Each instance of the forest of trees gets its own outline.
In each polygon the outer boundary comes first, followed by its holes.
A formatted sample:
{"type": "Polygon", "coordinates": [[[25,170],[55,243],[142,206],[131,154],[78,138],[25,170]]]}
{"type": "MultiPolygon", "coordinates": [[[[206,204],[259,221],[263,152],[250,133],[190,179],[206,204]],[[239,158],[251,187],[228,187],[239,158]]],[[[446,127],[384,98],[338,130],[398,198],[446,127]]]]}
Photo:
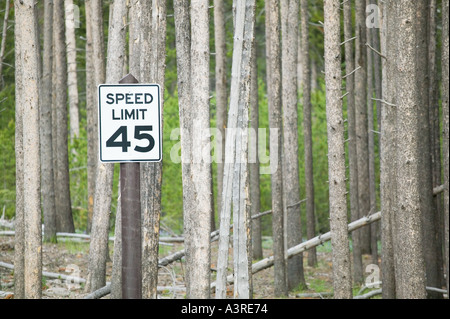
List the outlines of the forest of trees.
{"type": "Polygon", "coordinates": [[[449,272],[449,0],[109,0],[0,0],[0,171],[0,237],[14,234],[14,265],[5,263],[0,249],[0,267],[14,268],[14,299],[42,299],[43,245],[56,245],[62,236],[90,235],[84,298],[158,298],[158,270],[182,259],[186,299],[253,298],[254,275],[270,267],[274,278],[264,284],[273,286],[273,297],[287,297],[297,289],[306,289],[320,258],[318,247],[330,240],[332,298],[352,299],[359,288],[364,287],[368,264],[381,272],[372,295],[387,299],[448,299],[449,272]],[[135,163],[139,191],[133,200],[140,201],[140,228],[132,232],[121,224],[130,220],[119,180],[126,166],[99,161],[98,85],[125,83],[159,83],[162,101],[163,161],[135,163]],[[122,266],[122,258],[130,258],[129,238],[137,242],[141,264],[132,281],[122,266]],[[182,241],[183,249],[165,257],[160,254],[162,238],[182,241]],[[138,292],[133,296],[123,287],[131,283],[138,292]],[[113,264],[110,279],[106,277],[108,260],[113,264]]]}

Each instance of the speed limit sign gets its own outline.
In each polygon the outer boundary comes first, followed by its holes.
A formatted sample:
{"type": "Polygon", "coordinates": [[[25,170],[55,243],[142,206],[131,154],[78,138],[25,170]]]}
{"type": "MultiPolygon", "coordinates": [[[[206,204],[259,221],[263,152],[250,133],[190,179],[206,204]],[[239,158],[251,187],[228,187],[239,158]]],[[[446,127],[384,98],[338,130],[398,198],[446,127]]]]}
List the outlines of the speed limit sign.
{"type": "Polygon", "coordinates": [[[158,84],[101,84],[98,88],[99,124],[99,154],[101,162],[159,162],[162,158],[161,104],[160,87],[158,84]]]}

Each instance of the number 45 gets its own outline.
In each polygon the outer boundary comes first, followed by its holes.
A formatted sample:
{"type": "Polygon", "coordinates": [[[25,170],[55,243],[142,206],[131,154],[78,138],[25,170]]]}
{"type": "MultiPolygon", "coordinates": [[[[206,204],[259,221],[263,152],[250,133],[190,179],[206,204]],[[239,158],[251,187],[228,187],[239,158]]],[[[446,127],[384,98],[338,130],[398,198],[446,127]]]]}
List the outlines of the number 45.
{"type": "MultiPolygon", "coordinates": [[[[123,152],[128,152],[128,148],[131,147],[131,143],[128,139],[127,134],[127,126],[122,126],[106,141],[106,147],[121,147],[123,152]],[[121,137],[119,141],[119,137],[121,137]]],[[[152,126],[136,126],[135,129],[134,138],[138,140],[144,140],[142,139],[148,140],[148,144],[146,147],[136,146],[134,149],[135,151],[143,153],[149,152],[153,149],[155,145],[155,141],[153,137],[147,133],[141,133],[144,131],[151,131],[153,130],[152,126]]]]}

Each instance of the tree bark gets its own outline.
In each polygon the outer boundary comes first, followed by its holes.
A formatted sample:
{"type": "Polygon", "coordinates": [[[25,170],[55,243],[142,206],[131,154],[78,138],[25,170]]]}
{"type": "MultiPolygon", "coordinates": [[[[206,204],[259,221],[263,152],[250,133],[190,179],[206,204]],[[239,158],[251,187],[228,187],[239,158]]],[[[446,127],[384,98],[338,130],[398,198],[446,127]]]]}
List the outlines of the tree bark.
{"type": "Polygon", "coordinates": [[[424,184],[420,177],[421,161],[420,136],[427,133],[420,131],[421,125],[419,116],[423,114],[418,107],[422,102],[422,84],[418,83],[427,77],[420,65],[418,48],[422,45],[421,41],[424,31],[426,36],[426,21],[424,17],[426,11],[426,1],[406,2],[398,2],[397,20],[398,26],[387,36],[392,36],[402,44],[396,55],[397,70],[398,74],[396,79],[398,112],[397,113],[397,178],[398,186],[397,207],[395,223],[395,231],[397,235],[394,248],[397,260],[396,264],[397,284],[397,297],[403,299],[418,298],[422,299],[426,297],[426,289],[425,266],[423,253],[423,227],[421,210],[422,188],[424,184]]]}
{"type": "Polygon", "coordinates": [[[79,122],[79,111],[77,71],[76,55],[77,55],[76,47],[75,28],[75,16],[73,0],[65,0],[64,3],[65,13],[66,39],[67,59],[68,87],[69,107],[70,121],[69,125],[70,129],[70,136],[71,140],[79,136],[80,131],[79,122]]]}
{"type": "MultiPolygon", "coordinates": [[[[368,131],[367,94],[367,53],[366,44],[367,40],[366,33],[366,0],[359,0],[355,2],[356,6],[355,14],[356,20],[356,34],[355,57],[355,63],[357,67],[362,67],[355,74],[355,111],[357,146],[358,166],[358,184],[359,206],[359,217],[363,217],[362,215],[370,210],[370,193],[369,162],[368,131]]],[[[370,254],[370,227],[357,232],[357,236],[360,236],[361,252],[364,254],[370,254]]],[[[357,281],[363,278],[353,278],[357,281]]]]}
{"type": "Polygon", "coordinates": [[[44,241],[49,242],[56,242],[56,211],[54,179],[52,135],[52,72],[53,54],[52,50],[53,36],[53,1],[48,0],[44,2],[44,37],[43,62],[42,95],[40,108],[41,148],[41,170],[42,182],[41,186],[42,196],[42,205],[44,220],[44,241]]]}
{"type": "MultiPolygon", "coordinates": [[[[156,299],[157,295],[159,233],[161,212],[162,166],[162,162],[156,163],[141,163],[141,197],[143,229],[142,234],[142,243],[143,247],[142,256],[143,263],[142,274],[143,278],[142,293],[143,298],[156,299]]],[[[166,0],[154,0],[151,2],[145,2],[141,3],[141,12],[149,12],[149,14],[141,16],[140,23],[140,80],[143,82],[160,84],[161,90],[160,95],[164,96],[165,61],[166,17],[166,0]]]]}
{"type": "MultiPolygon", "coordinates": [[[[370,213],[375,213],[377,208],[376,195],[376,180],[375,163],[376,159],[375,148],[375,130],[374,101],[373,101],[375,90],[375,81],[374,76],[375,72],[374,67],[374,52],[366,45],[367,55],[367,97],[368,131],[368,144],[369,166],[369,181],[370,213]]],[[[375,223],[370,226],[370,247],[372,260],[372,264],[378,264],[377,233],[377,224],[375,223]]],[[[366,29],[367,44],[373,47],[373,35],[371,27],[366,29]]]]}
{"type": "MultiPolygon", "coordinates": [[[[301,0],[301,7],[300,11],[301,17],[301,42],[299,56],[301,61],[303,97],[303,122],[304,138],[305,160],[305,186],[307,200],[306,207],[306,222],[307,238],[310,239],[315,236],[315,205],[313,169],[313,152],[312,129],[312,118],[311,114],[312,110],[311,99],[311,69],[309,49],[309,21],[308,0],[301,0]]],[[[311,268],[317,265],[317,256],[316,249],[311,249],[308,253],[308,264],[311,268]]]]}
{"type": "Polygon", "coordinates": [[[3,72],[2,74],[3,66],[3,62],[5,54],[6,44],[6,39],[8,27],[8,20],[10,8],[10,0],[6,0],[5,6],[5,10],[3,22],[2,37],[0,48],[0,85],[2,88],[4,84],[3,81],[3,72]]]}
{"type": "Polygon", "coordinates": [[[192,127],[193,141],[191,157],[188,196],[192,196],[192,204],[186,212],[189,229],[185,229],[186,242],[189,242],[186,249],[186,260],[189,265],[186,272],[188,286],[187,291],[188,298],[208,299],[210,295],[209,287],[210,281],[210,242],[211,194],[211,156],[209,152],[209,44],[209,23],[208,2],[204,0],[191,1],[191,20],[196,22],[191,24],[191,40],[190,55],[191,59],[190,80],[191,100],[189,106],[196,105],[196,115],[191,117],[190,127],[192,127]]]}
{"type": "Polygon", "coordinates": [[[17,20],[21,23],[19,35],[20,49],[22,53],[20,64],[21,71],[22,88],[27,90],[16,92],[23,95],[21,101],[23,109],[23,171],[24,175],[23,184],[23,193],[27,195],[23,197],[24,227],[24,298],[31,299],[40,299],[42,295],[41,283],[42,273],[42,235],[41,231],[40,152],[39,107],[41,70],[40,51],[38,32],[37,7],[33,0],[29,0],[17,3],[16,12],[20,18],[17,20]]]}
{"type": "Polygon", "coordinates": [[[227,107],[228,103],[227,84],[227,66],[226,37],[225,18],[224,1],[220,0],[214,0],[214,21],[215,43],[215,60],[216,64],[215,71],[216,81],[215,79],[216,91],[216,125],[219,133],[221,151],[220,154],[220,158],[217,158],[217,206],[219,211],[220,211],[222,200],[223,181],[225,152],[225,130],[227,122],[227,107]]]}
{"type": "MultiPolygon", "coordinates": [[[[259,124],[259,110],[258,87],[257,53],[257,44],[255,40],[252,58],[251,90],[250,111],[250,150],[254,155],[253,162],[249,161],[250,187],[251,217],[259,214],[261,205],[260,198],[260,175],[259,150],[259,136],[258,132],[259,124]]],[[[261,228],[261,219],[253,219],[252,224],[252,239],[253,259],[263,259],[263,254],[261,228]]]]}
{"type": "MultiPolygon", "coordinates": [[[[112,193],[114,170],[114,164],[108,163],[98,163],[95,186],[94,207],[94,212],[92,221],[90,250],[89,255],[89,274],[87,279],[86,290],[92,292],[104,286],[106,282],[106,262],[109,254],[108,249],[108,242],[112,193]]],[[[120,1],[116,1],[111,5],[114,5],[113,14],[111,18],[108,43],[108,56],[106,74],[106,83],[117,83],[122,76],[125,51],[125,40],[126,30],[124,24],[124,18],[126,14],[126,3],[120,1]]],[[[99,5],[93,2],[91,2],[92,17],[101,13],[101,8],[95,6],[99,5]]],[[[101,74],[97,74],[97,79],[102,81],[101,74]]],[[[94,48],[100,44],[94,42],[94,48]]],[[[102,72],[101,68],[95,71],[102,72]]],[[[97,23],[92,22],[92,26],[97,23]]],[[[100,48],[96,48],[97,53],[100,48]]],[[[101,22],[96,22],[101,25],[101,22]]]]}
{"type": "MultiPolygon", "coordinates": [[[[347,42],[345,44],[345,56],[346,72],[347,76],[346,80],[347,102],[348,137],[349,139],[348,145],[349,159],[350,200],[351,219],[356,221],[359,217],[358,166],[357,143],[356,126],[355,93],[355,76],[353,72],[355,69],[355,63],[353,45],[352,41],[347,41],[353,38],[352,15],[352,1],[347,1],[344,5],[344,35],[347,42]]],[[[363,276],[361,248],[360,231],[357,231],[352,234],[353,260],[353,277],[356,282],[362,282],[363,276]]]]}
{"type": "MultiPolygon", "coordinates": [[[[191,43],[189,7],[189,1],[185,0],[178,0],[174,2],[174,13],[177,57],[177,74],[178,90],[179,112],[181,140],[182,170],[183,198],[183,210],[184,234],[186,235],[190,230],[190,217],[189,213],[192,209],[191,184],[191,160],[192,156],[191,141],[191,126],[192,119],[191,112],[190,79],[191,61],[190,57],[191,43]]],[[[190,250],[191,241],[185,241],[185,251],[190,250]]],[[[185,280],[187,289],[189,292],[190,282],[189,284],[190,276],[186,276],[185,280]]],[[[190,264],[186,262],[186,273],[190,273],[190,264]]]]}
{"type": "MultiPolygon", "coordinates": [[[[298,114],[297,69],[291,66],[297,65],[298,51],[299,0],[281,1],[282,13],[282,81],[283,128],[283,187],[285,194],[285,201],[288,199],[293,202],[300,202],[299,166],[298,159],[299,140],[298,142],[298,114]]],[[[302,230],[301,223],[300,204],[290,208],[286,206],[286,218],[287,248],[292,247],[302,242],[302,230]]],[[[303,268],[303,255],[299,255],[287,261],[287,270],[288,290],[300,286],[306,286],[303,268]]]]}
{"type": "Polygon", "coordinates": [[[15,129],[15,147],[16,169],[16,194],[15,229],[14,264],[16,268],[14,274],[14,294],[17,299],[21,299],[25,298],[25,280],[24,276],[25,268],[25,262],[24,258],[25,244],[24,209],[24,156],[23,149],[24,145],[23,136],[23,104],[22,97],[24,90],[22,82],[22,48],[21,29],[23,17],[23,12],[20,8],[21,4],[17,1],[14,2],[15,8],[15,23],[14,27],[15,43],[15,129]]]}
{"type": "Polygon", "coordinates": [[[70,187],[69,162],[68,155],[68,122],[67,99],[67,72],[66,49],[65,34],[64,11],[64,3],[61,1],[55,1],[53,8],[53,15],[54,53],[55,67],[54,71],[55,77],[55,81],[53,84],[55,95],[54,106],[56,109],[56,118],[53,119],[53,125],[56,126],[56,136],[52,136],[56,141],[57,154],[55,154],[56,158],[56,174],[55,185],[59,185],[55,190],[55,196],[57,213],[56,218],[57,230],[61,232],[75,232],[71,208],[70,187]]]}
{"type": "MultiPolygon", "coordinates": [[[[86,114],[87,148],[87,180],[88,202],[87,231],[89,233],[91,232],[92,220],[94,208],[95,181],[96,177],[98,158],[98,142],[97,119],[97,108],[95,104],[94,97],[96,91],[93,72],[86,71],[86,114]]],[[[94,68],[93,61],[93,52],[92,25],[91,0],[85,0],[86,27],[86,70],[91,70],[94,68]]]]}
{"type": "MultiPolygon", "coordinates": [[[[419,143],[420,167],[419,174],[421,182],[421,213],[423,217],[424,239],[423,245],[426,273],[427,286],[432,287],[440,287],[442,283],[441,272],[442,262],[439,257],[442,246],[438,244],[438,235],[439,233],[437,223],[439,219],[438,214],[435,197],[433,196],[434,180],[432,159],[434,154],[434,141],[433,137],[434,131],[434,123],[431,123],[433,108],[430,91],[434,84],[431,78],[430,68],[434,68],[432,57],[433,46],[430,41],[433,39],[430,33],[433,22],[430,18],[435,15],[435,3],[427,1],[425,7],[425,12],[421,14],[421,19],[424,31],[417,34],[419,43],[421,43],[418,61],[420,76],[418,85],[420,89],[420,95],[421,101],[419,111],[419,117],[420,133],[418,141],[419,143]]],[[[442,298],[442,294],[432,291],[428,292],[428,298],[442,298]]]]}
{"type": "Polygon", "coordinates": [[[345,171],[344,123],[341,94],[342,79],[341,70],[340,39],[340,0],[324,0],[325,44],[325,69],[326,91],[326,100],[328,135],[329,190],[330,204],[330,217],[331,239],[333,250],[332,258],[333,266],[333,276],[334,296],[338,299],[352,299],[351,261],[347,228],[346,176],[345,171]]]}
{"type": "Polygon", "coordinates": [[[443,138],[444,178],[445,187],[444,194],[444,219],[445,223],[444,238],[445,255],[446,265],[446,276],[447,292],[449,289],[449,223],[449,149],[449,3],[445,0],[442,4],[442,15],[443,19],[442,24],[443,25],[442,32],[443,37],[442,40],[442,99],[443,121],[443,138]]]}
{"type": "Polygon", "coordinates": [[[273,248],[275,260],[274,273],[275,296],[279,297],[287,294],[286,267],[284,237],[284,201],[282,167],[282,130],[281,73],[280,16],[279,1],[275,0],[268,0],[266,3],[266,34],[267,56],[268,93],[270,140],[271,185],[272,189],[272,208],[273,214],[272,218],[273,248]]]}
{"type": "Polygon", "coordinates": [[[396,124],[397,108],[393,106],[396,102],[395,77],[396,73],[395,64],[395,54],[397,43],[393,37],[388,34],[395,28],[395,14],[396,6],[395,1],[390,0],[386,3],[380,2],[382,18],[381,47],[381,53],[387,58],[382,60],[382,88],[384,104],[381,110],[380,168],[380,188],[382,219],[381,222],[382,265],[383,273],[383,299],[396,299],[396,293],[395,265],[394,252],[394,219],[396,208],[395,201],[397,190],[397,184],[395,176],[396,168],[395,154],[396,146],[396,124]]]}

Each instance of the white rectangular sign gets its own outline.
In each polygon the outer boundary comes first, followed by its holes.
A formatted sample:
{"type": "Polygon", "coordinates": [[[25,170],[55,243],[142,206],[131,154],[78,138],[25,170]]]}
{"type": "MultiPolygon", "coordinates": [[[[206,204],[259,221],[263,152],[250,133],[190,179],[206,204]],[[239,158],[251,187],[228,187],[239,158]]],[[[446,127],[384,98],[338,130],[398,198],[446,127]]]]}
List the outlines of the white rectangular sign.
{"type": "Polygon", "coordinates": [[[162,137],[161,124],[162,122],[160,88],[159,84],[103,84],[98,86],[99,126],[99,153],[101,162],[158,162],[162,160],[162,137]]]}

